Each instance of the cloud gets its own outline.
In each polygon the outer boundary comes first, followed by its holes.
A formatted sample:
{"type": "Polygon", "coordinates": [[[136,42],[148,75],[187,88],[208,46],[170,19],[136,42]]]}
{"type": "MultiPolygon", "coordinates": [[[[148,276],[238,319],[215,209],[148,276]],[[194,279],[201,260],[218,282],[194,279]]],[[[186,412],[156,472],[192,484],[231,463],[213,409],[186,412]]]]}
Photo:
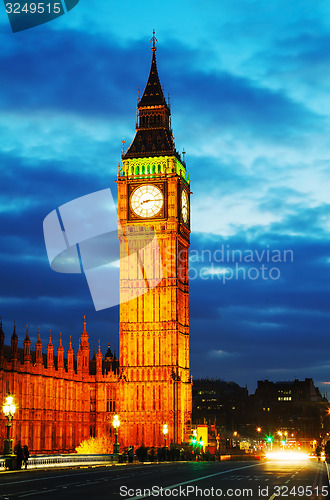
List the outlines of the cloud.
{"type": "Polygon", "coordinates": [[[197,251],[200,257],[199,263],[194,259],[193,266],[199,270],[204,266],[210,266],[209,253],[213,261],[215,254],[219,260],[219,249],[224,248],[224,261],[215,265],[233,267],[232,257],[236,255],[240,267],[277,266],[280,270],[280,279],[272,281],[242,279],[243,273],[239,273],[238,277],[223,283],[221,279],[190,280],[191,303],[190,314],[191,329],[192,365],[196,376],[201,376],[206,373],[202,368],[207,362],[207,374],[237,381],[242,384],[245,380],[251,387],[256,379],[262,379],[272,373],[292,378],[292,374],[304,377],[309,376],[318,377],[324,370],[321,362],[328,362],[329,356],[323,345],[328,335],[329,313],[329,264],[327,260],[330,253],[330,243],[326,240],[310,239],[309,235],[296,237],[275,232],[263,233],[261,239],[261,231],[254,233],[241,231],[234,236],[226,238],[208,234],[194,234],[192,240],[192,249],[197,251]],[[267,262],[267,250],[271,251],[274,249],[280,250],[282,256],[285,249],[291,249],[293,258],[277,263],[267,262]],[[226,356],[221,357],[221,367],[215,361],[216,357],[208,357],[211,351],[230,353],[235,352],[240,358],[240,364],[228,362],[226,356]],[[255,261],[249,264],[239,261],[239,251],[244,256],[246,250],[261,255],[265,251],[264,258],[261,262],[255,261]]]}
{"type": "Polygon", "coordinates": [[[226,352],[220,349],[214,349],[209,352],[209,356],[215,358],[233,357],[236,357],[237,355],[236,353],[232,353],[226,352]]]}
{"type": "MultiPolygon", "coordinates": [[[[156,19],[156,35],[159,40],[157,55],[160,78],[171,97],[173,128],[178,151],[185,147],[192,191],[192,250],[215,252],[223,244],[238,250],[293,249],[293,262],[270,263],[281,271],[279,279],[242,279],[243,272],[270,262],[243,263],[238,277],[224,282],[211,272],[205,281],[198,273],[211,262],[190,263],[198,275],[190,281],[191,368],[194,376],[216,376],[252,386],[257,380],[272,374],[276,377],[310,376],[326,381],[329,362],[326,348],[329,320],[329,129],[329,79],[326,71],[329,34],[326,2],[317,2],[310,11],[310,2],[302,0],[298,6],[281,0],[275,4],[240,1],[210,2],[202,9],[187,1],[159,5],[151,10],[145,2],[128,7],[128,0],[117,5],[101,0],[93,8],[81,2],[70,14],[46,26],[15,35],[1,32],[0,157],[1,170],[0,217],[2,232],[0,251],[1,301],[7,340],[15,317],[22,338],[26,321],[30,322],[34,337],[40,323],[45,343],[50,327],[56,336],[62,330],[64,342],[71,333],[76,341],[81,331],[83,314],[87,315],[91,341],[118,342],[118,308],[96,314],[83,276],[64,276],[52,272],[47,261],[42,232],[42,219],[53,209],[78,197],[110,186],[113,191],[123,135],[127,147],[134,135],[137,87],[144,88],[150,67],[149,35],[156,19]],[[184,12],[186,22],[183,27],[180,12],[184,12]]],[[[235,262],[214,263],[217,267],[235,269],[235,262]]]]}

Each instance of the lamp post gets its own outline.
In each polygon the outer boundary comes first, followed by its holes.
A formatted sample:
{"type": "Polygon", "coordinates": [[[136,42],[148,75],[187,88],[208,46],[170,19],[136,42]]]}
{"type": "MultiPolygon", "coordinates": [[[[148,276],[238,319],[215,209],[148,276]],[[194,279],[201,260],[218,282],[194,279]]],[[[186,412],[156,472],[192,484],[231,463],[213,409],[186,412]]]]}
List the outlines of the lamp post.
{"type": "Polygon", "coordinates": [[[113,422],[112,423],[115,430],[115,439],[114,450],[114,454],[119,454],[118,434],[118,428],[120,425],[119,417],[116,413],[113,418],[113,422]]]}
{"type": "Polygon", "coordinates": [[[16,407],[14,403],[14,397],[9,394],[6,398],[5,402],[3,405],[3,412],[5,416],[7,419],[6,427],[7,433],[6,439],[4,441],[4,455],[12,455],[13,451],[12,444],[12,439],[10,438],[10,434],[11,422],[16,410],[16,407]]]}
{"type": "Polygon", "coordinates": [[[193,451],[194,459],[196,459],[196,453],[197,437],[197,429],[194,429],[193,432],[193,437],[192,441],[193,447],[193,451]]]}
{"type": "Polygon", "coordinates": [[[257,448],[260,449],[260,434],[262,430],[262,429],[259,425],[256,429],[256,431],[259,435],[257,441],[257,448]]]}
{"type": "Polygon", "coordinates": [[[287,443],[287,439],[288,433],[287,431],[281,432],[283,431],[278,431],[277,433],[279,437],[280,441],[280,445],[282,446],[283,450],[284,450],[287,443]]]}
{"type": "Polygon", "coordinates": [[[167,448],[167,437],[168,429],[167,424],[164,424],[163,427],[164,440],[165,444],[165,448],[167,448]]]}

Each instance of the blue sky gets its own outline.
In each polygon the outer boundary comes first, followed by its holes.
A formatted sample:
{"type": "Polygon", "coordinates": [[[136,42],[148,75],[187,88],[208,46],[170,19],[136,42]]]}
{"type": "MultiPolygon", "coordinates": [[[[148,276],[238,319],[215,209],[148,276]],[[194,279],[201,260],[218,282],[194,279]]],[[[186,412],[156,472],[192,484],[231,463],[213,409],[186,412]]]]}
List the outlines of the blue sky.
{"type": "Polygon", "coordinates": [[[110,187],[114,193],[122,136],[128,146],[134,135],[137,88],[144,89],[151,61],[150,40],[154,27],[158,41],[157,59],[160,79],[171,99],[173,128],[177,150],[185,149],[192,190],[192,255],[199,256],[193,261],[190,286],[191,370],[194,377],[209,376],[232,380],[254,391],[257,379],[284,380],[312,377],[324,392],[330,382],[329,312],[330,290],[329,184],[330,178],[330,72],[329,68],[330,14],[327,2],[301,1],[297,4],[281,0],[266,3],[259,0],[188,1],[159,3],[99,0],[93,6],[82,0],[71,12],[43,26],[12,34],[3,6],[0,11],[0,143],[1,311],[8,343],[15,319],[22,346],[27,321],[33,343],[40,325],[45,349],[50,328],[55,349],[61,332],[66,349],[71,334],[76,347],[82,328],[82,316],[86,314],[92,350],[100,338],[103,353],[109,341],[118,348],[118,308],[95,312],[84,276],[58,274],[50,270],[41,229],[43,220],[54,208],[86,194],[110,187]],[[282,255],[289,249],[293,257],[285,262],[270,262],[266,255],[282,255]],[[263,265],[272,270],[277,279],[254,278],[263,265]],[[214,259],[222,248],[229,250],[230,262],[218,262],[214,259]],[[254,255],[254,262],[238,262],[239,253],[254,255]],[[208,253],[212,262],[201,259],[208,253]],[[244,273],[253,277],[243,280],[244,273]],[[240,269],[236,278],[236,263],[240,269]]]}

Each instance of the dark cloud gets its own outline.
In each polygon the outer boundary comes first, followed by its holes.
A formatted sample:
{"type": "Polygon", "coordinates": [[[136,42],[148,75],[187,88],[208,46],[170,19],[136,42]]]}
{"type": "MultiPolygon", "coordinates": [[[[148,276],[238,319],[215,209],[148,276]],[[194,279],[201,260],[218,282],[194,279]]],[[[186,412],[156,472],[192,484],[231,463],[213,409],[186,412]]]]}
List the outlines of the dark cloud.
{"type": "MultiPolygon", "coordinates": [[[[54,32],[51,37],[45,37],[43,31],[35,31],[32,36],[25,35],[23,46],[21,37],[12,39],[9,50],[0,55],[0,64],[4,69],[0,81],[2,90],[0,98],[3,109],[37,110],[44,109],[106,116],[110,119],[117,114],[131,121],[134,102],[134,89],[145,84],[149,68],[145,45],[140,41],[130,48],[120,46],[112,39],[97,38],[86,33],[54,32]]],[[[258,85],[255,81],[231,74],[224,69],[210,73],[188,66],[187,61],[193,61],[194,51],[177,43],[173,41],[162,51],[160,74],[167,75],[167,84],[179,113],[183,113],[193,127],[204,126],[207,120],[210,127],[221,130],[240,129],[242,133],[253,134],[256,130],[264,136],[276,136],[286,142],[288,136],[319,124],[320,118],[301,104],[294,102],[281,91],[275,91],[258,85]]]]}
{"type": "Polygon", "coordinates": [[[85,115],[102,115],[110,119],[115,115],[126,116],[132,120],[132,109],[134,114],[138,85],[145,85],[150,63],[147,57],[145,43],[139,42],[128,48],[119,45],[110,37],[106,40],[102,37],[96,37],[85,32],[55,31],[48,37],[43,29],[22,34],[6,41],[6,50],[0,55],[0,66],[5,70],[1,72],[0,83],[1,89],[0,102],[2,109],[17,109],[24,111],[40,110],[74,112],[85,115]]]}
{"type": "MultiPolygon", "coordinates": [[[[245,233],[229,238],[206,235],[194,235],[192,241],[192,250],[197,250],[202,257],[203,250],[209,249],[212,255],[224,245],[224,249],[229,251],[229,262],[213,263],[219,267],[233,267],[232,255],[240,256],[235,251],[239,249],[244,257],[246,250],[258,251],[260,255],[268,249],[276,249],[282,253],[291,248],[293,257],[288,258],[288,262],[268,263],[266,256],[261,262],[239,263],[240,267],[259,267],[262,263],[266,266],[277,266],[280,271],[280,278],[276,280],[244,280],[242,272],[235,278],[224,282],[216,277],[205,280],[198,279],[190,281],[191,301],[191,330],[192,364],[196,376],[217,375],[225,379],[234,379],[241,383],[248,383],[251,388],[257,378],[263,378],[277,371],[292,379],[291,370],[295,370],[296,376],[314,374],[316,363],[328,362],[329,354],[324,348],[324,342],[328,335],[330,278],[330,241],[311,240],[308,236],[302,238],[269,232],[265,236],[266,246],[259,242],[257,238],[252,240],[245,233]],[[229,355],[210,356],[213,350],[222,351],[229,355]]],[[[211,264],[205,258],[204,262],[192,263],[193,267],[200,269],[211,264]]]]}
{"type": "MultiPolygon", "coordinates": [[[[223,244],[233,250],[293,250],[293,261],[270,264],[280,270],[279,280],[242,279],[243,272],[270,262],[242,263],[239,278],[225,282],[215,275],[204,280],[199,277],[190,281],[191,367],[194,376],[216,376],[253,387],[258,379],[272,376],[276,379],[311,376],[325,379],[329,362],[326,347],[329,320],[330,244],[327,232],[329,205],[288,180],[289,173],[299,178],[296,155],[324,129],[324,118],[309,109],[308,103],[295,100],[285,87],[268,85],[260,79],[236,74],[224,65],[210,71],[208,63],[196,65],[197,50],[173,40],[157,53],[161,80],[171,93],[174,133],[191,151],[188,165],[194,193],[192,218],[197,217],[202,202],[208,202],[211,209],[204,223],[233,218],[234,213],[221,204],[224,197],[231,200],[233,211],[239,200],[242,206],[239,222],[251,202],[260,214],[270,214],[270,222],[262,224],[257,220],[232,223],[231,234],[192,233],[192,250],[216,252],[223,244]],[[293,148],[292,157],[286,148],[293,148]]],[[[127,46],[114,39],[80,31],[49,31],[41,28],[6,39],[0,58],[0,104],[3,116],[21,128],[3,126],[0,149],[1,181],[0,204],[1,244],[0,248],[1,304],[7,343],[16,318],[21,346],[26,322],[30,323],[32,337],[35,342],[39,324],[45,346],[50,327],[56,340],[61,330],[66,347],[71,333],[76,344],[82,328],[82,317],[86,313],[92,348],[101,338],[104,351],[108,339],[118,347],[118,307],[95,313],[85,276],[57,274],[49,266],[43,239],[42,222],[46,215],[57,207],[78,197],[110,186],[115,195],[114,178],[120,154],[120,142],[124,133],[133,137],[137,86],[143,90],[149,70],[151,53],[144,40],[127,46]]],[[[287,68],[302,65],[307,72],[313,53],[319,54],[319,65],[327,56],[318,39],[299,36],[290,40],[291,50],[298,49],[294,62],[287,53],[287,68]]],[[[311,180],[316,170],[313,154],[307,154],[301,171],[309,171],[311,180]]],[[[275,50],[267,56],[280,71],[278,55],[275,50]]],[[[213,262],[216,267],[234,268],[237,262],[213,262]]],[[[212,263],[206,262],[191,263],[198,272],[212,263]]]]}

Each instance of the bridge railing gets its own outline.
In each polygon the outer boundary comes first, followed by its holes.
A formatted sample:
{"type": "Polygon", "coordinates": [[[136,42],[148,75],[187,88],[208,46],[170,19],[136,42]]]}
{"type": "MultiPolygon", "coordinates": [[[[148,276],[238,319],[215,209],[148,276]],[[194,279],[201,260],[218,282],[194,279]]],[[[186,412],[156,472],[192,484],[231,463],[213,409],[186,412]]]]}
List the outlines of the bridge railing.
{"type": "MultiPolygon", "coordinates": [[[[62,466],[67,466],[89,464],[89,465],[107,463],[111,463],[118,462],[118,455],[109,454],[103,455],[96,455],[68,454],[63,455],[30,455],[28,462],[28,468],[38,468],[62,466]]],[[[0,471],[5,470],[6,466],[6,457],[0,457],[0,471]]]]}

